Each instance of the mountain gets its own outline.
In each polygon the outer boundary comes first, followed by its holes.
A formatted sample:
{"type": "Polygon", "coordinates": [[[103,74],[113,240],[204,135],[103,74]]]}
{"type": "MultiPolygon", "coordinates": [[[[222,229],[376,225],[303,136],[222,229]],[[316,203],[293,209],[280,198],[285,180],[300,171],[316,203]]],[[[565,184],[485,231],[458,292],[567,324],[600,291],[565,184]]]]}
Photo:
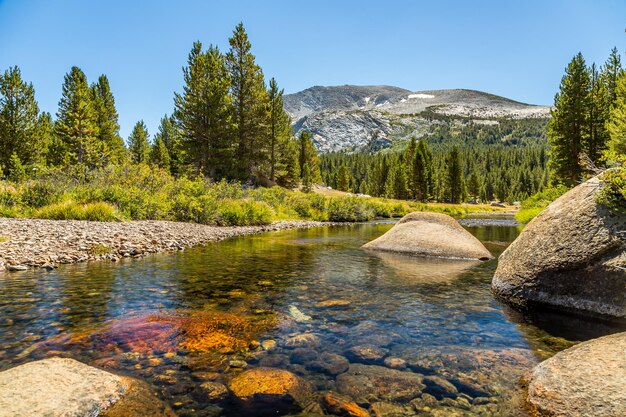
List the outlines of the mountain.
{"type": "Polygon", "coordinates": [[[415,92],[392,86],[354,86],[346,85],[331,87],[315,86],[297,93],[285,95],[284,101],[285,109],[291,116],[294,121],[294,130],[298,133],[303,130],[309,131],[318,150],[323,153],[348,149],[352,150],[367,147],[383,148],[391,146],[394,141],[423,136],[433,123],[441,123],[441,120],[455,120],[461,123],[497,124],[501,119],[536,119],[540,120],[550,117],[550,107],[527,104],[484,92],[463,89],[419,91],[415,92]]]}

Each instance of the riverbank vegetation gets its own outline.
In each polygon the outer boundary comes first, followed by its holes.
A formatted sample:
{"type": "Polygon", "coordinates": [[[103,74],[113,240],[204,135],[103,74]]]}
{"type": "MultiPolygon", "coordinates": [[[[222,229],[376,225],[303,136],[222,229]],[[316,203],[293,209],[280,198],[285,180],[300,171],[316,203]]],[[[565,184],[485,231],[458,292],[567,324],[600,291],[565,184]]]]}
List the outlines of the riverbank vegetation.
{"type": "Polygon", "coordinates": [[[153,165],[129,163],[125,165],[110,165],[101,169],[69,168],[39,173],[37,179],[31,179],[18,184],[0,183],[0,216],[111,221],[124,220],[170,220],[222,225],[260,225],[279,220],[292,219],[327,221],[365,221],[380,217],[400,217],[412,211],[433,211],[456,215],[462,215],[470,212],[499,210],[488,206],[473,205],[429,204],[388,199],[362,197],[351,195],[330,197],[317,194],[289,190],[277,186],[269,188],[244,186],[240,184],[226,181],[213,182],[201,176],[193,178],[172,176],[168,171],[153,165]]]}

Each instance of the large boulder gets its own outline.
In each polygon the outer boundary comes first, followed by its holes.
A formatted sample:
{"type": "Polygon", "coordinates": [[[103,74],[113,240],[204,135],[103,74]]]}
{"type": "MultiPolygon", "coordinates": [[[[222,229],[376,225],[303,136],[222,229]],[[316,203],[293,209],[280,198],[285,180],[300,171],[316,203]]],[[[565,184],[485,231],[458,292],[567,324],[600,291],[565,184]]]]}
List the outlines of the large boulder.
{"type": "Polygon", "coordinates": [[[447,215],[437,213],[415,212],[406,215],[393,226],[388,232],[376,239],[364,245],[363,248],[379,251],[408,254],[417,256],[456,259],[476,259],[485,260],[493,257],[490,253],[477,238],[467,231],[454,219],[447,215]]]}
{"type": "Polygon", "coordinates": [[[598,315],[624,319],[626,314],[626,216],[616,214],[596,203],[596,196],[601,187],[601,180],[595,177],[569,191],[551,204],[525,227],[520,235],[501,255],[492,283],[492,288],[498,297],[515,306],[524,307],[535,305],[545,305],[589,315],[598,315]]]}
{"type": "Polygon", "coordinates": [[[50,358],[14,367],[0,373],[0,417],[65,416],[98,416],[119,417],[144,416],[171,417],[175,416],[171,409],[157,399],[146,384],[134,379],[113,374],[84,364],[73,359],[61,358],[50,358]]]}
{"type": "Polygon", "coordinates": [[[528,402],[535,416],[554,416],[567,417],[590,416],[601,417],[626,416],[626,332],[590,340],[563,351],[536,366],[533,370],[528,389],[528,402]]]}

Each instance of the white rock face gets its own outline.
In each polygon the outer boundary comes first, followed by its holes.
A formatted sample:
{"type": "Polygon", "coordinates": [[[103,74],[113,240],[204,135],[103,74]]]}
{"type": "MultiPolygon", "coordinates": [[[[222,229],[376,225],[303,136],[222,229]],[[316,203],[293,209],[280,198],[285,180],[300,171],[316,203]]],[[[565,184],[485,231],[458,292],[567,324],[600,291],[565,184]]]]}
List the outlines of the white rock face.
{"type": "Polygon", "coordinates": [[[497,119],[535,119],[550,117],[550,108],[546,106],[538,106],[526,104],[490,94],[471,90],[437,90],[413,92],[396,87],[384,86],[346,86],[332,87],[313,87],[303,91],[285,96],[285,109],[292,117],[296,133],[305,130],[311,133],[318,150],[322,153],[343,150],[353,150],[364,147],[383,148],[390,146],[393,141],[406,139],[413,136],[420,137],[432,123],[441,123],[426,116],[424,111],[447,116],[470,118],[481,124],[498,124],[497,119]]]}

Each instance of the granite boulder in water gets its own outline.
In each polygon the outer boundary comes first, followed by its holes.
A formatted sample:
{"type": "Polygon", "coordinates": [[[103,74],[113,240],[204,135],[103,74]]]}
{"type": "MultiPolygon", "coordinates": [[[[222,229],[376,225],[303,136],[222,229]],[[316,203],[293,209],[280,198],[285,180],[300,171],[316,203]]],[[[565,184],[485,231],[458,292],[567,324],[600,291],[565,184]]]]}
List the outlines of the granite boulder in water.
{"type": "Polygon", "coordinates": [[[134,379],[113,374],[87,365],[72,359],[64,358],[51,358],[28,363],[0,372],[0,417],[37,416],[106,416],[111,417],[134,416],[174,417],[172,410],[157,399],[146,384],[134,379]]]}
{"type": "Polygon", "coordinates": [[[528,389],[528,400],[533,416],[560,416],[564,417],[587,416],[603,417],[626,416],[626,333],[618,333],[582,343],[559,353],[536,366],[533,370],[528,389]]]}
{"type": "Polygon", "coordinates": [[[495,294],[505,301],[517,307],[529,307],[533,305],[544,305],[587,315],[600,315],[626,320],[626,215],[614,213],[596,202],[596,196],[602,185],[601,178],[595,177],[571,190],[552,203],[525,227],[521,234],[501,255],[492,283],[495,294]]]}
{"type": "Polygon", "coordinates": [[[485,260],[493,258],[490,253],[479,240],[466,230],[453,218],[445,214],[421,212],[415,212],[406,215],[391,228],[388,232],[376,239],[364,245],[363,248],[377,251],[390,252],[425,257],[432,257],[436,258],[485,260]]]}

